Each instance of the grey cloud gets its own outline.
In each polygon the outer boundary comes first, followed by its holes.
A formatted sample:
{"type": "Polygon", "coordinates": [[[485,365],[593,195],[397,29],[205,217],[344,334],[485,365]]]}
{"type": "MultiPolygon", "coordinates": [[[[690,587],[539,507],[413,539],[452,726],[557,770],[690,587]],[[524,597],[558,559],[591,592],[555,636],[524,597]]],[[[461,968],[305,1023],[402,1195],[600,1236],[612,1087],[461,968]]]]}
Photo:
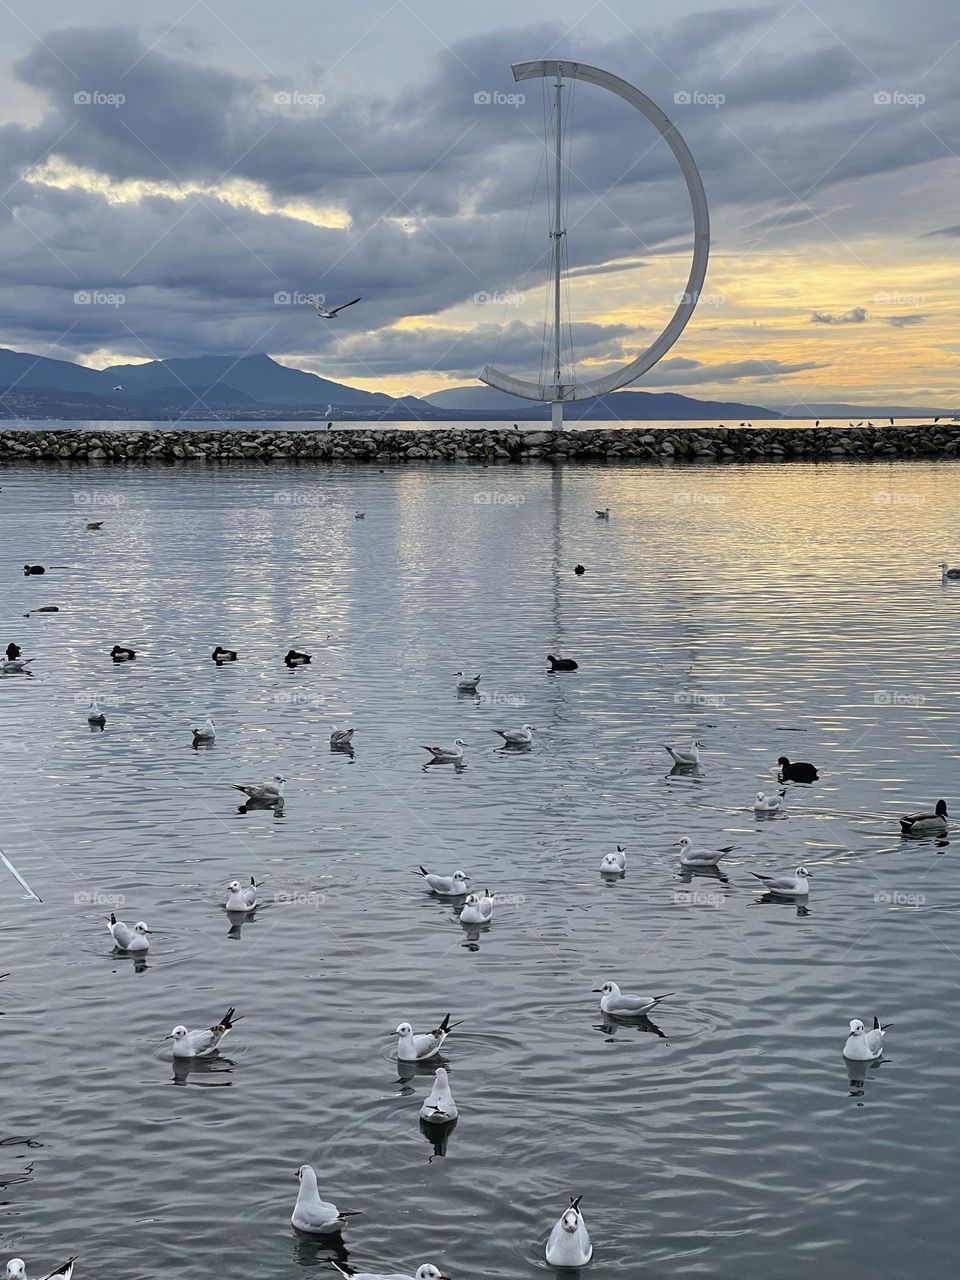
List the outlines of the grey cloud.
{"type": "Polygon", "coordinates": [[[822,325],[844,325],[864,323],[868,317],[866,309],[862,307],[856,307],[843,313],[831,313],[820,311],[813,312],[810,318],[810,323],[822,325]]]}
{"type": "Polygon", "coordinates": [[[930,317],[925,313],[915,313],[892,316],[887,319],[887,323],[894,327],[900,328],[918,325],[923,323],[930,317]]]}

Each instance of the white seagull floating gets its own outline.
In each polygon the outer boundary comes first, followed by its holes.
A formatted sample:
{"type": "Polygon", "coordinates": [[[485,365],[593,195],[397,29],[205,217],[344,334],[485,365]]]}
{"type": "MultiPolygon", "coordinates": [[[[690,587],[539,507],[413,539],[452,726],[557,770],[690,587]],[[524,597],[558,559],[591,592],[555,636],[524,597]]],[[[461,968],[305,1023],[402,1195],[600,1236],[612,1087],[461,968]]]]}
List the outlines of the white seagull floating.
{"type": "Polygon", "coordinates": [[[228,886],[229,893],[225,908],[227,912],[240,913],[251,912],[257,908],[257,895],[256,891],[259,886],[252,876],[248,887],[243,887],[237,879],[231,881],[228,886]]]}
{"type": "Polygon", "coordinates": [[[239,1019],[234,1017],[235,1009],[231,1006],[219,1022],[210,1029],[188,1030],[183,1024],[175,1027],[168,1038],[173,1038],[173,1057],[178,1058],[199,1058],[211,1056],[239,1019]]]}
{"type": "Polygon", "coordinates": [[[579,1208],[582,1196],[571,1200],[570,1206],[561,1216],[553,1228],[548,1239],[545,1252],[546,1260],[551,1267],[574,1268],[584,1266],[590,1262],[593,1252],[593,1245],[579,1208]]]}
{"type": "Polygon", "coordinates": [[[334,308],[327,309],[327,308],[318,304],[314,307],[319,318],[329,319],[334,319],[343,310],[361,301],[360,297],[334,308]]]}
{"type": "Polygon", "coordinates": [[[776,896],[787,897],[806,896],[809,892],[809,883],[810,873],[805,867],[799,866],[793,876],[771,876],[759,873],[750,873],[760,880],[765,891],[776,896]]]}
{"type": "Polygon", "coordinates": [[[87,719],[89,724],[104,727],[106,723],[106,718],[99,705],[96,696],[93,696],[87,713],[87,719]]]}
{"type": "Polygon", "coordinates": [[[292,1226],[303,1232],[322,1235],[339,1232],[346,1223],[346,1219],[356,1215],[361,1211],[341,1211],[335,1204],[323,1200],[319,1194],[316,1173],[312,1166],[305,1164],[298,1169],[297,1174],[300,1185],[297,1200],[291,1218],[292,1226]]]}
{"type": "Polygon", "coordinates": [[[719,850],[701,850],[694,847],[690,837],[684,836],[678,841],[681,851],[680,864],[685,867],[713,867],[717,866],[725,854],[732,851],[733,845],[719,850]]]}
{"type": "Polygon", "coordinates": [[[470,677],[466,676],[462,670],[456,673],[457,683],[457,690],[461,692],[476,692],[479,683],[481,679],[481,675],[470,677]]]}
{"type": "Polygon", "coordinates": [[[469,893],[469,878],[467,874],[461,871],[457,871],[450,876],[441,875],[429,872],[421,866],[418,871],[433,892],[440,896],[461,896],[469,893]]]}
{"type": "Polygon", "coordinates": [[[111,913],[108,929],[117,947],[122,950],[133,953],[148,951],[150,944],[148,936],[150,932],[145,922],[138,921],[132,929],[125,923],[116,919],[115,914],[111,913]]]}
{"type": "Polygon", "coordinates": [[[862,1021],[853,1019],[849,1025],[849,1034],[844,1046],[843,1057],[853,1061],[874,1061],[882,1056],[885,1031],[890,1024],[881,1027],[879,1019],[875,1016],[873,1030],[866,1030],[862,1021]]]}
{"type": "Polygon", "coordinates": [[[782,810],[786,793],[786,790],[780,790],[778,797],[769,797],[762,791],[758,791],[753,807],[755,813],[776,813],[782,810]]]}
{"type": "Polygon", "coordinates": [[[693,740],[689,749],[675,748],[665,744],[664,747],[676,763],[683,766],[698,766],[700,762],[699,750],[706,745],[698,740],[693,740]]]}
{"type": "Polygon", "coordinates": [[[626,854],[622,847],[618,845],[615,853],[608,853],[603,856],[600,866],[601,873],[605,875],[620,875],[625,872],[626,864],[626,854]]]}
{"type": "Polygon", "coordinates": [[[450,1277],[441,1272],[437,1267],[429,1263],[421,1264],[413,1277],[405,1273],[382,1273],[356,1272],[341,1265],[335,1260],[331,1260],[334,1267],[340,1275],[350,1280],[450,1280],[450,1277]]]}
{"type": "Polygon", "coordinates": [[[655,996],[646,996],[622,993],[618,983],[607,981],[598,989],[594,989],[594,993],[601,993],[600,1009],[602,1013],[620,1017],[641,1016],[645,1015],[661,1001],[674,993],[666,993],[655,996]]]}
{"type": "Polygon", "coordinates": [[[518,746],[529,745],[532,741],[532,737],[534,730],[532,725],[525,724],[518,730],[501,730],[497,729],[493,731],[503,738],[505,743],[512,746],[518,746]]]}
{"type": "Polygon", "coordinates": [[[426,1121],[434,1123],[444,1123],[454,1120],[458,1117],[458,1110],[449,1085],[447,1070],[441,1067],[436,1069],[432,1090],[420,1108],[420,1117],[426,1121]]]}
{"type": "Polygon", "coordinates": [[[453,1029],[449,1021],[449,1012],[437,1028],[427,1033],[414,1033],[411,1023],[402,1022],[393,1034],[399,1036],[397,1052],[398,1060],[407,1062],[428,1060],[436,1055],[453,1029]]]}
{"type": "Polygon", "coordinates": [[[463,755],[463,747],[470,745],[458,737],[452,747],[440,747],[421,744],[422,749],[427,750],[433,757],[433,762],[446,763],[456,763],[462,761],[463,755]]]}
{"type": "MultiPolygon", "coordinates": [[[[27,1280],[26,1266],[23,1260],[19,1258],[14,1258],[8,1261],[6,1268],[6,1280],[27,1280]]],[[[59,1267],[45,1276],[42,1280],[71,1280],[74,1266],[78,1256],[74,1256],[59,1267]]]]}
{"type": "Polygon", "coordinates": [[[212,743],[215,739],[216,734],[215,727],[211,718],[207,717],[205,721],[198,727],[192,727],[194,745],[202,742],[208,742],[212,743]]]}
{"type": "Polygon", "coordinates": [[[2,664],[2,670],[4,674],[24,674],[28,675],[33,674],[26,669],[35,659],[14,658],[4,660],[2,664]]]}
{"type": "Polygon", "coordinates": [[[460,913],[459,918],[461,923],[474,925],[488,923],[492,918],[494,907],[494,900],[487,889],[482,896],[472,892],[468,895],[460,913]]]}
{"type": "Polygon", "coordinates": [[[274,804],[284,798],[285,783],[286,779],[280,774],[275,774],[273,782],[261,785],[248,785],[232,784],[234,788],[245,794],[253,801],[270,804],[274,804]]]}

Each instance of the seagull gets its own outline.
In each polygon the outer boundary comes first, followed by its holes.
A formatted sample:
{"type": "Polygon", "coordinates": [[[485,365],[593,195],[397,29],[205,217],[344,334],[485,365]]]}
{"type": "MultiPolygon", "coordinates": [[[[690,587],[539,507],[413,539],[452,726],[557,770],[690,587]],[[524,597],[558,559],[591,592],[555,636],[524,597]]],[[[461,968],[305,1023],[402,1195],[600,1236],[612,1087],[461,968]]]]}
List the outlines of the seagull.
{"type": "Polygon", "coordinates": [[[118,384],[113,387],[114,392],[119,392],[124,390],[123,384],[118,384]]]}
{"type": "Polygon", "coordinates": [[[439,896],[461,896],[469,892],[469,877],[463,871],[457,871],[451,876],[447,876],[431,873],[421,866],[419,871],[432,891],[439,896]]]}
{"type": "Polygon", "coordinates": [[[117,645],[114,645],[110,652],[110,655],[115,663],[125,662],[135,660],[136,656],[135,650],[117,645]]]}
{"type": "Polygon", "coordinates": [[[284,663],[290,668],[297,666],[309,664],[312,660],[312,656],[306,653],[291,648],[284,657],[284,663]]]}
{"type": "Polygon", "coordinates": [[[243,887],[238,880],[231,881],[228,886],[229,893],[225,908],[227,912],[240,913],[251,912],[257,908],[257,896],[256,889],[260,886],[251,875],[249,886],[243,887]]]}
{"type": "Polygon", "coordinates": [[[684,836],[678,841],[681,851],[680,861],[682,866],[694,868],[699,867],[713,867],[717,866],[725,854],[732,851],[733,845],[719,850],[699,850],[693,847],[691,837],[684,836]]]}
{"type": "Polygon", "coordinates": [[[218,666],[230,662],[234,662],[238,660],[238,655],[236,651],[223,648],[218,644],[212,654],[212,659],[218,666]]]}
{"type": "Polygon", "coordinates": [[[297,1176],[300,1184],[297,1200],[291,1218],[291,1223],[297,1230],[320,1235],[338,1233],[346,1224],[346,1219],[356,1215],[361,1211],[340,1211],[336,1205],[321,1198],[318,1191],[316,1173],[312,1166],[305,1164],[298,1169],[297,1176]]]}
{"type": "Polygon", "coordinates": [[[2,665],[2,670],[4,674],[17,674],[32,675],[33,673],[27,670],[28,665],[34,661],[33,659],[16,658],[12,659],[7,658],[2,665]]]}
{"type": "Polygon", "coordinates": [[[610,875],[621,875],[625,872],[626,864],[626,857],[625,852],[622,847],[618,845],[615,853],[608,853],[603,856],[600,866],[601,874],[610,875]]]}
{"type": "Polygon", "coordinates": [[[819,776],[817,768],[808,762],[791,762],[786,756],[780,756],[777,761],[780,772],[780,782],[791,781],[809,783],[818,780],[819,776]]]}
{"type": "Polygon", "coordinates": [[[518,730],[509,730],[505,731],[497,729],[493,731],[503,738],[506,744],[512,746],[521,746],[528,745],[532,742],[533,726],[525,724],[518,730]]]}
{"type": "Polygon", "coordinates": [[[881,1026],[879,1019],[875,1016],[872,1030],[866,1030],[862,1021],[858,1019],[852,1020],[849,1025],[850,1033],[844,1045],[843,1054],[844,1058],[855,1061],[875,1061],[883,1055],[883,1043],[885,1031],[890,1024],[881,1026]]]}
{"type": "Polygon", "coordinates": [[[147,951],[150,945],[148,935],[150,931],[144,921],[138,921],[132,929],[125,923],[116,919],[115,914],[111,913],[108,929],[112,936],[117,947],[123,951],[133,953],[142,953],[147,951]]]}
{"type": "Polygon", "coordinates": [[[215,739],[215,727],[211,719],[209,717],[198,727],[192,727],[193,739],[193,745],[195,746],[202,742],[212,743],[215,739]]]}
{"type": "Polygon", "coordinates": [[[949,568],[946,562],[942,562],[937,566],[941,568],[942,580],[955,579],[960,579],[960,568],[949,568]]]}
{"type": "Polygon", "coordinates": [[[433,1264],[427,1263],[421,1264],[413,1277],[403,1273],[380,1273],[358,1272],[342,1265],[335,1260],[331,1259],[332,1264],[339,1274],[349,1280],[451,1280],[433,1264]]]}
{"type": "Polygon", "coordinates": [[[86,527],[87,530],[94,531],[101,529],[105,521],[96,521],[94,522],[87,522],[86,527]]]}
{"type": "Polygon", "coordinates": [[[481,679],[480,675],[469,677],[465,675],[463,671],[456,672],[457,682],[457,690],[463,692],[476,692],[479,683],[481,679]]]}
{"type": "Polygon", "coordinates": [[[602,1013],[620,1017],[644,1016],[661,1001],[674,993],[667,993],[652,997],[633,994],[622,994],[618,983],[608,981],[593,992],[601,994],[600,1008],[602,1013]]]}
{"type": "Polygon", "coordinates": [[[607,508],[602,510],[596,510],[596,515],[598,519],[603,520],[609,520],[610,509],[607,508]]]}
{"type": "Polygon", "coordinates": [[[334,319],[343,310],[361,301],[360,297],[334,308],[328,309],[318,304],[315,307],[316,312],[319,317],[325,319],[334,319]]]}
{"type": "Polygon", "coordinates": [[[458,737],[452,747],[440,747],[421,744],[422,748],[432,754],[434,763],[454,763],[462,761],[463,755],[463,746],[470,745],[458,737]]]}
{"type": "Polygon", "coordinates": [[[427,1033],[414,1033],[410,1022],[402,1022],[394,1033],[399,1037],[397,1051],[398,1061],[424,1061],[436,1056],[452,1029],[449,1012],[437,1028],[427,1033]]]}
{"type": "MultiPolygon", "coordinates": [[[[74,1264],[79,1256],[73,1256],[62,1265],[46,1275],[42,1280],[71,1280],[74,1264]]],[[[27,1274],[24,1261],[19,1258],[14,1258],[7,1262],[6,1271],[6,1280],[27,1280],[27,1274]]]]}
{"type": "Polygon", "coordinates": [[[232,784],[234,788],[247,795],[251,801],[270,804],[275,804],[284,798],[285,780],[284,776],[278,773],[274,777],[272,782],[261,785],[249,785],[232,784]]]}
{"type": "Polygon", "coordinates": [[[665,748],[678,766],[699,766],[700,760],[699,749],[705,747],[704,743],[698,740],[693,740],[689,749],[676,748],[663,744],[665,748]]]}
{"type": "Polygon", "coordinates": [[[547,654],[547,660],[551,664],[550,671],[572,671],[578,669],[578,664],[575,660],[568,658],[557,658],[551,654],[547,654]]]}
{"type": "Polygon", "coordinates": [[[756,797],[753,807],[755,813],[776,813],[781,811],[783,805],[786,792],[782,789],[777,797],[767,797],[763,791],[758,791],[756,797]]]}
{"type": "Polygon", "coordinates": [[[450,1089],[447,1071],[441,1067],[436,1069],[432,1090],[420,1108],[420,1117],[427,1122],[444,1123],[458,1119],[458,1109],[450,1089]]]}
{"type": "Polygon", "coordinates": [[[750,872],[762,882],[764,890],[772,895],[784,897],[806,896],[809,892],[809,883],[810,873],[805,867],[801,866],[796,869],[794,876],[785,876],[779,877],[750,872]]]}
{"type": "Polygon", "coordinates": [[[352,739],[355,729],[334,730],[330,735],[330,748],[339,749],[347,748],[352,746],[352,739]]]}
{"type": "Polygon", "coordinates": [[[918,813],[900,817],[901,834],[914,834],[946,830],[948,825],[948,817],[946,801],[941,799],[937,802],[934,813],[918,813]]]}
{"type": "Polygon", "coordinates": [[[218,1024],[209,1029],[189,1030],[181,1024],[175,1027],[169,1037],[174,1040],[173,1053],[174,1058],[195,1058],[208,1057],[217,1051],[219,1045],[239,1019],[234,1017],[235,1009],[230,1007],[218,1024]]]}
{"type": "Polygon", "coordinates": [[[593,1253],[593,1245],[579,1208],[582,1196],[572,1199],[570,1205],[553,1227],[546,1245],[545,1254],[547,1263],[552,1266],[564,1268],[577,1268],[589,1264],[593,1253]]]}
{"type": "Polygon", "coordinates": [[[489,889],[482,895],[469,893],[459,915],[460,922],[464,924],[477,925],[487,923],[492,920],[494,905],[494,899],[489,894],[489,889]]]}

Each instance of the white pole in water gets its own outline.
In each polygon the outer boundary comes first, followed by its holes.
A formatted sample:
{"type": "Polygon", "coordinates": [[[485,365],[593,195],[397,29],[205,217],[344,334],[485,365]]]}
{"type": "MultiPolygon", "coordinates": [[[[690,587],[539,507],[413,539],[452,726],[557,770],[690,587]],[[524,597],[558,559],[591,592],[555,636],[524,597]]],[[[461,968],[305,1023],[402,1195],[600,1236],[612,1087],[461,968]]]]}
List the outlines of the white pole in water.
{"type": "Polygon", "coordinates": [[[552,407],[552,426],[554,430],[562,430],[563,420],[561,353],[562,332],[561,327],[561,295],[562,239],[564,231],[561,225],[562,214],[561,197],[562,157],[562,64],[558,64],[555,86],[556,139],[555,144],[555,199],[553,239],[554,243],[555,290],[554,307],[554,352],[555,356],[554,383],[555,392],[552,407]]]}

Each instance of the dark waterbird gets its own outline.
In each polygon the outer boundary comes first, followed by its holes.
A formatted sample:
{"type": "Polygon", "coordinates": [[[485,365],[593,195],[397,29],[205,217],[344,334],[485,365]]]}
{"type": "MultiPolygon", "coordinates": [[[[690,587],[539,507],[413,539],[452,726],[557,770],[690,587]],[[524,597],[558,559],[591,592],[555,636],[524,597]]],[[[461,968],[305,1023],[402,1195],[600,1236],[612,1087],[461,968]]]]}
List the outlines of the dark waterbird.
{"type": "Polygon", "coordinates": [[[917,813],[900,817],[901,834],[917,834],[931,832],[941,832],[946,830],[948,825],[948,817],[946,801],[942,799],[937,802],[934,813],[917,813]]]}
{"type": "Polygon", "coordinates": [[[114,645],[110,651],[110,655],[115,663],[132,661],[136,659],[136,651],[130,648],[114,645]]]}
{"type": "Polygon", "coordinates": [[[551,664],[550,671],[570,671],[577,670],[579,665],[575,660],[567,658],[557,658],[551,654],[547,654],[547,660],[551,664]]]}
{"type": "Polygon", "coordinates": [[[585,574],[585,569],[583,565],[578,563],[574,568],[574,571],[577,576],[581,576],[585,574]]]}
{"type": "Polygon", "coordinates": [[[819,774],[815,766],[807,762],[791,762],[786,756],[780,756],[777,761],[780,771],[780,782],[791,781],[809,783],[818,780],[819,774]]]}
{"type": "Polygon", "coordinates": [[[24,564],[24,576],[32,576],[43,575],[46,571],[43,565],[36,565],[24,564]]]}
{"type": "Polygon", "coordinates": [[[311,661],[311,655],[291,648],[284,657],[284,663],[290,668],[297,666],[309,664],[311,661]]]}
{"type": "Polygon", "coordinates": [[[6,659],[11,660],[21,657],[21,648],[15,643],[11,641],[6,648],[6,659]]]}
{"type": "Polygon", "coordinates": [[[212,653],[212,659],[218,666],[224,663],[237,661],[238,656],[236,651],[223,648],[218,645],[212,653]]]}

